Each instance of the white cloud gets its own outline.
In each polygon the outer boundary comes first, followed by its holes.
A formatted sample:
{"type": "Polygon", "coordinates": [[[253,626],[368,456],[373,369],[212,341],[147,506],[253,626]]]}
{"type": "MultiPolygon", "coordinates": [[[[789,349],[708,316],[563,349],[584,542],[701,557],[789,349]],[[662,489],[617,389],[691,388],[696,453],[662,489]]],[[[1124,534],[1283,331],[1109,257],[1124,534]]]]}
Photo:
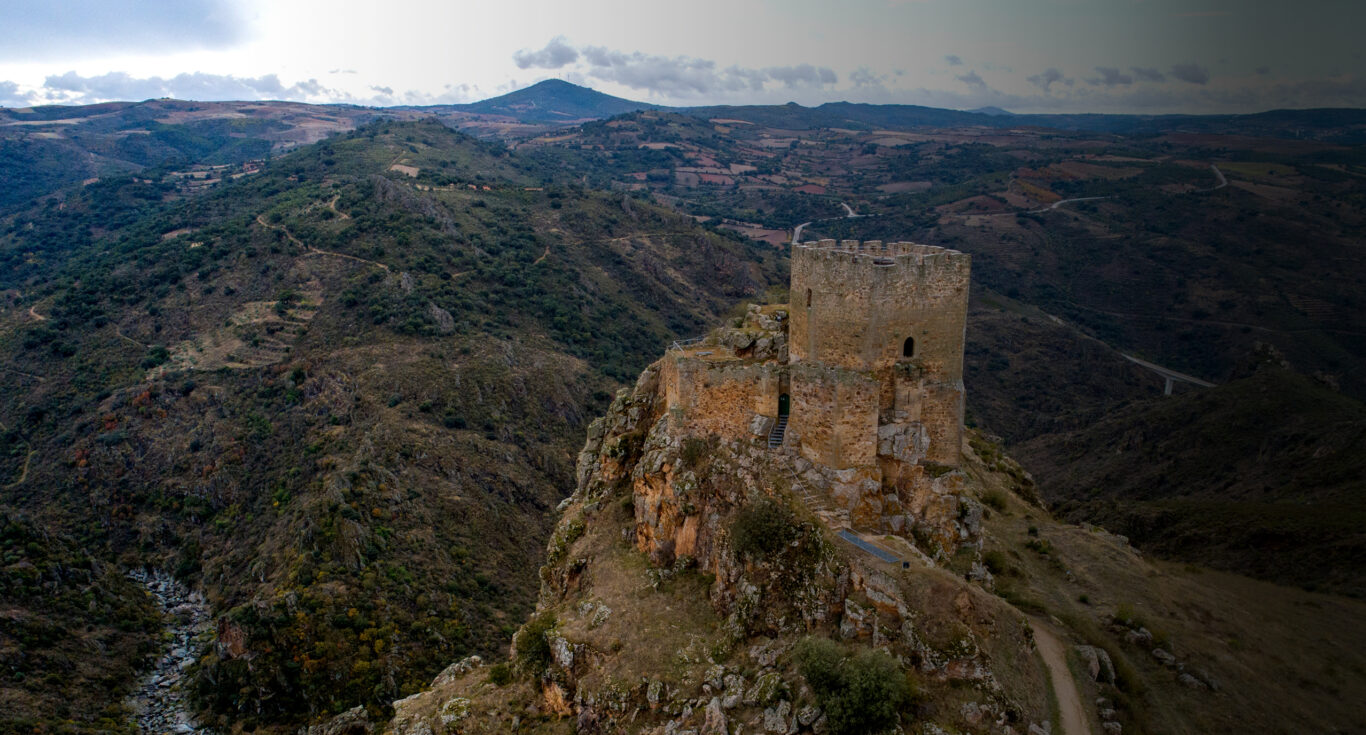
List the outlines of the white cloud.
{"type": "Polygon", "coordinates": [[[243,77],[196,72],[180,74],[170,78],[154,77],[135,77],[124,72],[114,72],[92,76],[83,76],[73,71],[47,77],[41,89],[31,96],[49,103],[84,104],[117,100],[138,100],[166,97],[209,101],[222,100],[298,100],[320,102],[338,101],[346,96],[311,79],[285,86],[274,73],[258,77],[243,77]]]}

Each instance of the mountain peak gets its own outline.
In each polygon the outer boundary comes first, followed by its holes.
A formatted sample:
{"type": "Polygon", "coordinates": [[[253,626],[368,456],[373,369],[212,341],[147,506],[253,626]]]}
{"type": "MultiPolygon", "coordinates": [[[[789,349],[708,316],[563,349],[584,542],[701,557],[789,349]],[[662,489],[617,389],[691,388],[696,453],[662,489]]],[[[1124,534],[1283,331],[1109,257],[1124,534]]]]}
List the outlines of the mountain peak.
{"type": "Polygon", "coordinates": [[[637,110],[654,109],[660,106],[620,98],[563,80],[552,78],[494,98],[455,107],[463,111],[514,117],[524,122],[541,122],[566,123],[605,118],[637,110]]]}

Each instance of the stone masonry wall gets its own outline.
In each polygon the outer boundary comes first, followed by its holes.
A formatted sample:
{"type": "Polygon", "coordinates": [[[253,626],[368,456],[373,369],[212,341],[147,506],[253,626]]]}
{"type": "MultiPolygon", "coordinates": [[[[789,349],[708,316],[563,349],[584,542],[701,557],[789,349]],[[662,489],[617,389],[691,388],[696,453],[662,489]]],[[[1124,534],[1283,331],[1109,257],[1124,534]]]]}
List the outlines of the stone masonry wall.
{"type": "Polygon", "coordinates": [[[793,247],[789,343],[791,362],[819,362],[855,370],[872,370],[887,367],[903,359],[902,350],[907,336],[915,339],[915,355],[931,372],[930,377],[947,381],[961,380],[963,344],[971,257],[956,251],[904,243],[891,244],[824,241],[793,247]]]}
{"type": "Polygon", "coordinates": [[[710,362],[703,359],[669,354],[661,363],[661,381],[668,411],[697,435],[714,434],[730,440],[748,439],[750,435],[751,422],[756,414],[777,417],[779,399],[780,371],[777,365],[734,362],[710,362]]]}
{"type": "Polygon", "coordinates": [[[962,375],[970,256],[953,250],[917,244],[825,240],[793,247],[788,355],[792,364],[822,364],[867,373],[882,383],[879,422],[921,423],[931,443],[926,460],[952,466],[958,465],[964,398],[962,375]],[[915,340],[911,357],[903,354],[907,338],[915,340]]]}
{"type": "Polygon", "coordinates": [[[811,461],[836,469],[872,466],[876,463],[878,412],[881,384],[864,374],[837,368],[812,365],[795,365],[790,368],[791,394],[791,411],[788,428],[790,440],[796,442],[801,455],[811,461]]]}

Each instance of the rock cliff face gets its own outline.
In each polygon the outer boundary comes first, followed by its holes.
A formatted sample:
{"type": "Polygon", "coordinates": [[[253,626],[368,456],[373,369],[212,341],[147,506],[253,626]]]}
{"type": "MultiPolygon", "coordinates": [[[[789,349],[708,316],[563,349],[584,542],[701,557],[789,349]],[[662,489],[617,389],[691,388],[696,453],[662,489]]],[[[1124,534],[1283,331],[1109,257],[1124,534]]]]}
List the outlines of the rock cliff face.
{"type": "Polygon", "coordinates": [[[939,530],[924,536],[919,554],[909,539],[872,539],[906,564],[885,561],[840,539],[805,500],[812,484],[826,481],[819,466],[770,450],[765,440],[700,434],[667,410],[659,362],[643,373],[634,388],[620,392],[606,415],[593,423],[577,466],[578,490],[562,504],[562,517],[549,545],[537,613],[516,636],[511,663],[490,667],[467,661],[439,677],[432,689],[396,703],[393,733],[592,732],[726,733],[741,732],[852,732],[837,696],[814,679],[798,651],[815,639],[836,640],[844,671],[876,654],[913,681],[919,697],[891,714],[905,725],[927,717],[963,732],[1024,732],[1029,723],[1046,720],[1046,691],[1027,624],[1017,611],[941,565],[949,560],[968,568],[976,557],[971,520],[959,511],[965,475],[957,473],[921,483],[936,489],[913,510],[939,530]]]}

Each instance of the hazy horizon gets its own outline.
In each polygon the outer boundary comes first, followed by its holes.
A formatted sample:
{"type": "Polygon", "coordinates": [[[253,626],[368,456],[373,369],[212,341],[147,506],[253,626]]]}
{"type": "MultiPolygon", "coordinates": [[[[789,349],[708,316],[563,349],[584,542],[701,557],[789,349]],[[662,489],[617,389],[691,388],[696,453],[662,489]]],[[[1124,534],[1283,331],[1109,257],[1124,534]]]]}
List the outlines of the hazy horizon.
{"type": "Polygon", "coordinates": [[[1366,7],[1332,0],[1297,4],[1214,0],[1195,7],[1179,0],[992,2],[984,0],[868,0],[835,7],[813,2],[744,1],[641,5],[611,0],[592,0],[572,6],[537,1],[493,6],[400,0],[379,6],[357,2],[267,4],[261,0],[119,1],[91,5],[71,0],[0,2],[0,107],[90,103],[171,97],[201,101],[272,100],[388,106],[474,102],[555,77],[627,99],[674,106],[849,102],[912,104],[955,109],[997,107],[1019,113],[1249,113],[1281,108],[1366,107],[1366,64],[1353,36],[1366,22],[1366,7]]]}

